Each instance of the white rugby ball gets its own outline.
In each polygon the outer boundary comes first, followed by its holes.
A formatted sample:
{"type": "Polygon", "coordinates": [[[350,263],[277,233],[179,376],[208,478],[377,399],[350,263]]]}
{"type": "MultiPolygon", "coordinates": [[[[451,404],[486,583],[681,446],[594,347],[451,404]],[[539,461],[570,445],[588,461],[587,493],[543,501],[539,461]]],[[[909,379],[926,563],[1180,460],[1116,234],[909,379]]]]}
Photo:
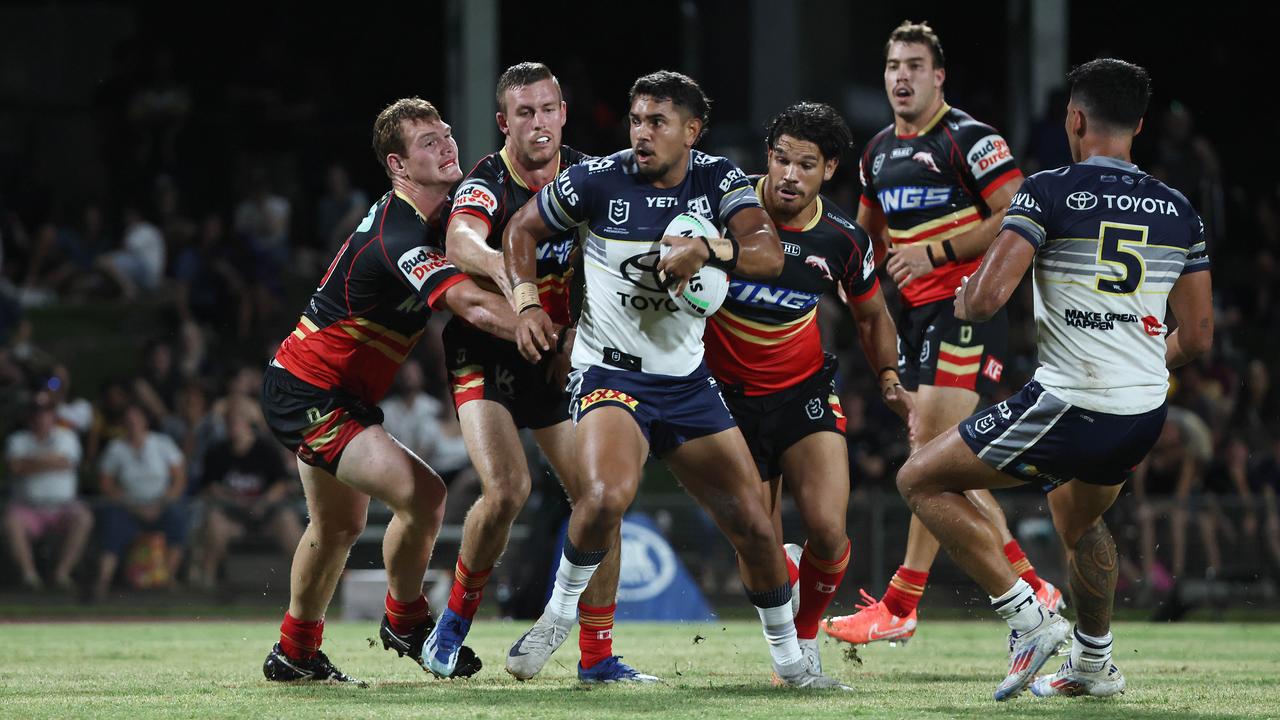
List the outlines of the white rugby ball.
{"type": "MultiPolygon", "coordinates": [[[[683,312],[696,317],[706,318],[718,311],[727,296],[729,285],[729,275],[719,268],[705,265],[692,276],[682,292],[678,292],[675,285],[667,289],[670,297],[683,312]]],[[[665,229],[664,236],[676,236],[718,238],[721,234],[712,223],[699,214],[686,212],[675,217],[665,229]]],[[[663,244],[660,249],[660,257],[665,257],[671,248],[663,244]]]]}

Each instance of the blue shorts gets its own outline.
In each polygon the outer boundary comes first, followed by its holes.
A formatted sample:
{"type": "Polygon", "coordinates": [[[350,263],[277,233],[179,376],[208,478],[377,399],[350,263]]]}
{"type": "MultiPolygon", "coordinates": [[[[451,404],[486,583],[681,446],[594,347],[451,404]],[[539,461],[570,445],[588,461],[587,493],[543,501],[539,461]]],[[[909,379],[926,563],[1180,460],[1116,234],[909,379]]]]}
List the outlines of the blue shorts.
{"type": "Polygon", "coordinates": [[[1096,485],[1117,485],[1125,482],[1154,445],[1164,425],[1167,405],[1136,415],[1116,415],[1089,410],[1068,404],[1045,390],[1038,382],[1031,381],[1020,391],[1005,401],[979,411],[959,424],[960,436],[978,458],[990,466],[1022,481],[1039,485],[1047,492],[1073,479],[1096,485]]]}
{"type": "Polygon", "coordinates": [[[619,407],[628,410],[650,445],[650,453],[657,458],[688,441],[735,427],[736,423],[706,365],[702,364],[687,376],[670,376],[593,366],[573,374],[570,384],[572,395],[570,408],[575,424],[591,411],[603,407],[619,407]]]}

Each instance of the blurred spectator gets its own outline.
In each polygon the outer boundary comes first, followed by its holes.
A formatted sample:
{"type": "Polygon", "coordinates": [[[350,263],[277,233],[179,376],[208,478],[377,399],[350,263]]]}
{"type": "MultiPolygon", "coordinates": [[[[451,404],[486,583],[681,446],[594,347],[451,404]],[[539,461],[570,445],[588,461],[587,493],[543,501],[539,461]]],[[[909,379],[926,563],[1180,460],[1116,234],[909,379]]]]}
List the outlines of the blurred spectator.
{"type": "Polygon", "coordinates": [[[236,268],[236,262],[244,263],[245,259],[238,256],[227,235],[222,217],[215,212],[206,216],[194,241],[180,252],[174,264],[174,278],[176,282],[176,304],[179,317],[184,321],[194,321],[207,324],[224,333],[230,330],[232,336],[242,339],[247,337],[250,327],[252,307],[244,278],[245,272],[236,268]]]}
{"type": "Polygon", "coordinates": [[[125,299],[134,299],[140,290],[151,290],[158,287],[164,272],[166,251],[164,238],[157,227],[146,220],[136,205],[128,205],[125,210],[125,226],[121,249],[99,257],[96,266],[114,285],[125,299]]]}
{"type": "Polygon", "coordinates": [[[262,377],[263,373],[260,367],[246,365],[233,372],[228,382],[226,395],[216,400],[213,404],[210,412],[217,438],[225,437],[227,419],[232,413],[243,412],[249,418],[256,434],[263,435],[269,432],[261,407],[262,377]]]}
{"type": "Polygon", "coordinates": [[[168,343],[160,339],[153,339],[144,346],[140,374],[134,379],[133,386],[134,397],[147,410],[153,422],[161,423],[173,413],[174,401],[182,381],[173,359],[173,351],[168,343]]]}
{"type": "Polygon", "coordinates": [[[164,47],[153,51],[149,72],[129,100],[128,116],[134,133],[134,162],[138,168],[154,172],[160,170],[172,170],[178,167],[177,140],[190,112],[192,103],[191,92],[182,81],[175,76],[172,52],[164,47]]]}
{"type": "Polygon", "coordinates": [[[175,413],[169,416],[161,426],[162,431],[177,443],[187,461],[186,469],[190,487],[199,487],[202,481],[203,464],[209,446],[218,440],[221,432],[209,411],[209,404],[203,383],[197,380],[189,380],[179,391],[175,401],[175,413]]]}
{"type": "Polygon", "coordinates": [[[66,590],[72,586],[71,575],[79,563],[94,520],[88,508],[77,499],[77,465],[81,457],[81,444],[73,431],[57,425],[53,399],[44,392],[36,395],[29,419],[29,429],[15,432],[9,436],[6,449],[11,495],[4,517],[5,533],[11,552],[21,571],[23,586],[33,589],[43,586],[33,555],[33,544],[48,535],[62,536],[62,545],[52,575],[52,585],[66,590]]]}
{"type": "Polygon", "coordinates": [[[201,557],[192,569],[192,583],[206,587],[213,586],[230,542],[243,538],[248,535],[270,539],[285,557],[291,557],[303,533],[303,527],[291,494],[294,484],[286,475],[279,450],[275,444],[255,435],[253,427],[242,413],[232,413],[227,419],[227,439],[210,447],[204,461],[202,495],[208,502],[197,548],[201,557]]]}
{"type": "Polygon", "coordinates": [[[97,466],[98,455],[107,443],[124,435],[124,417],[126,408],[134,400],[123,382],[116,380],[107,380],[100,389],[98,401],[94,408],[94,417],[86,443],[86,466],[93,467],[97,466]]]}
{"type": "Polygon", "coordinates": [[[88,434],[93,422],[93,406],[86,398],[70,396],[71,380],[69,370],[65,364],[57,363],[50,370],[49,375],[44,384],[54,405],[58,424],[74,431],[81,440],[88,434]]]}
{"type": "Polygon", "coordinates": [[[1181,102],[1174,101],[1163,116],[1162,131],[1157,143],[1157,154],[1154,173],[1169,185],[1183,192],[1202,217],[1210,243],[1222,238],[1222,214],[1224,201],[1221,164],[1217,153],[1208,139],[1195,132],[1193,115],[1181,102]]]}
{"type": "Polygon", "coordinates": [[[182,503],[186,482],[182,453],[168,436],[149,430],[146,414],[140,405],[130,404],[124,412],[125,436],[111,441],[104,451],[100,466],[100,485],[104,501],[100,514],[101,553],[94,596],[103,597],[116,571],[121,557],[141,531],[162,532],[167,543],[165,560],[168,582],[172,582],[182,561],[188,530],[188,518],[182,503]]]}
{"type": "Polygon", "coordinates": [[[1280,493],[1280,429],[1276,429],[1270,443],[1250,473],[1251,489],[1261,497],[1264,516],[1263,523],[1265,546],[1270,557],[1271,571],[1280,573],[1280,502],[1277,498],[1280,493]]]}
{"type": "MultiPolygon", "coordinates": [[[[1175,620],[1183,611],[1177,583],[1185,578],[1187,555],[1186,533],[1191,514],[1191,493],[1199,487],[1208,461],[1213,455],[1210,429],[1193,412],[1171,405],[1161,436],[1150,454],[1136,469],[1131,482],[1141,534],[1140,558],[1147,591],[1166,594],[1161,611],[1173,614],[1162,619],[1175,620]],[[1157,541],[1156,522],[1162,519],[1167,521],[1172,546],[1167,567],[1158,561],[1158,548],[1167,545],[1157,541]]],[[[1205,549],[1209,562],[1206,574],[1211,577],[1220,560],[1215,538],[1209,538],[1210,544],[1205,549]]]]}
{"type": "Polygon", "coordinates": [[[365,193],[359,189],[352,186],[348,173],[341,165],[333,164],[326,171],[326,194],[318,201],[317,212],[317,231],[322,244],[322,250],[335,251],[354,230],[359,222],[369,210],[370,203],[365,193]]]}
{"type": "Polygon", "coordinates": [[[401,367],[392,391],[380,405],[384,415],[384,428],[426,462],[447,481],[455,474],[471,466],[456,418],[452,410],[445,412],[443,403],[425,391],[425,377],[421,363],[415,359],[410,359],[401,367]]]}
{"type": "Polygon", "coordinates": [[[288,260],[289,252],[290,204],[289,200],[273,191],[265,168],[257,167],[250,171],[248,195],[235,207],[234,230],[246,239],[258,262],[265,262],[274,270],[280,270],[288,260]]]}

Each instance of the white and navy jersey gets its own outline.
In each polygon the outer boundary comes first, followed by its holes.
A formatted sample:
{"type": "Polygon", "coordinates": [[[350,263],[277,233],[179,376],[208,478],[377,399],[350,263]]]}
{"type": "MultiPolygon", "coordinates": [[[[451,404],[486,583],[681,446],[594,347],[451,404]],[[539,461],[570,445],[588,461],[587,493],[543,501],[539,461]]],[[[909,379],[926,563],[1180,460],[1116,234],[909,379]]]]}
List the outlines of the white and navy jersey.
{"type": "Polygon", "coordinates": [[[676,188],[658,188],[639,174],[631,149],[603,158],[587,161],[566,169],[536,196],[541,217],[551,230],[562,231],[575,227],[584,252],[586,291],[571,361],[577,370],[599,365],[665,375],[686,376],[700,366],[703,356],[704,319],[681,312],[659,283],[655,269],[659,256],[660,240],[668,224],[682,212],[698,213],[722,229],[740,209],[761,206],[748,177],[729,160],[692,150],[686,177],[676,188]]]}
{"type": "Polygon", "coordinates": [[[1099,157],[1030,177],[1015,196],[1002,226],[1027,239],[1036,249],[1033,278],[1040,367],[1034,378],[1054,395],[1073,405],[1111,414],[1139,414],[1160,407],[1168,390],[1165,317],[1168,292],[1183,274],[1209,269],[1202,222],[1184,196],[1125,161],[1099,157]]]}

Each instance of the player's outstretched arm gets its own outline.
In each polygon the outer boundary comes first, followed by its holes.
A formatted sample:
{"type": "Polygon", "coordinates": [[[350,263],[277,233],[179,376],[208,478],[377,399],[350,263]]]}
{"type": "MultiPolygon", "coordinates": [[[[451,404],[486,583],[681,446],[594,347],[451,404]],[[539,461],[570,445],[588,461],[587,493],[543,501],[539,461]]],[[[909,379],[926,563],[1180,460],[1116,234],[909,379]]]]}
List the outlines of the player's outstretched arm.
{"type": "Polygon", "coordinates": [[[784,260],[783,250],[776,229],[764,209],[757,207],[748,207],[739,211],[731,217],[728,223],[729,233],[737,244],[737,259],[732,269],[735,274],[746,278],[767,280],[775,278],[782,272],[784,260]]]}
{"type": "Polygon", "coordinates": [[[541,352],[534,346],[520,341],[516,334],[517,318],[509,303],[501,295],[485,290],[468,278],[449,287],[443,297],[443,304],[456,315],[482,330],[505,340],[516,341],[522,355],[531,362],[536,363],[541,359],[541,352]]]}
{"type": "Polygon", "coordinates": [[[1179,326],[1166,337],[1166,366],[1171,369],[1187,364],[1209,350],[1212,344],[1214,325],[1210,272],[1200,271],[1182,275],[1175,283],[1168,297],[1169,306],[1179,326]]]}
{"type": "Polygon", "coordinates": [[[510,302],[511,299],[511,287],[506,271],[502,252],[491,248],[488,244],[489,227],[484,220],[471,214],[458,212],[449,221],[446,236],[447,256],[450,262],[461,270],[474,278],[484,278],[494,282],[510,302]]]}
{"type": "Polygon", "coordinates": [[[850,310],[857,325],[861,346],[869,365],[876,373],[883,401],[910,426],[914,404],[910,394],[901,385],[897,371],[897,332],[895,323],[889,313],[882,293],[877,289],[871,296],[860,302],[850,303],[850,310]]]}
{"type": "Polygon", "coordinates": [[[956,290],[955,315],[959,319],[980,322],[986,321],[1004,306],[1031,264],[1035,254],[1035,247],[1021,236],[1011,230],[1004,230],[998,236],[973,276],[966,276],[956,290]]]}
{"type": "Polygon", "coordinates": [[[515,340],[527,357],[526,349],[540,353],[550,351],[556,346],[557,337],[553,323],[541,305],[537,286],[536,263],[536,247],[539,240],[551,236],[553,231],[540,216],[536,200],[525,204],[512,218],[503,234],[503,252],[506,272],[512,288],[512,305],[518,316],[515,329],[515,340]]]}

